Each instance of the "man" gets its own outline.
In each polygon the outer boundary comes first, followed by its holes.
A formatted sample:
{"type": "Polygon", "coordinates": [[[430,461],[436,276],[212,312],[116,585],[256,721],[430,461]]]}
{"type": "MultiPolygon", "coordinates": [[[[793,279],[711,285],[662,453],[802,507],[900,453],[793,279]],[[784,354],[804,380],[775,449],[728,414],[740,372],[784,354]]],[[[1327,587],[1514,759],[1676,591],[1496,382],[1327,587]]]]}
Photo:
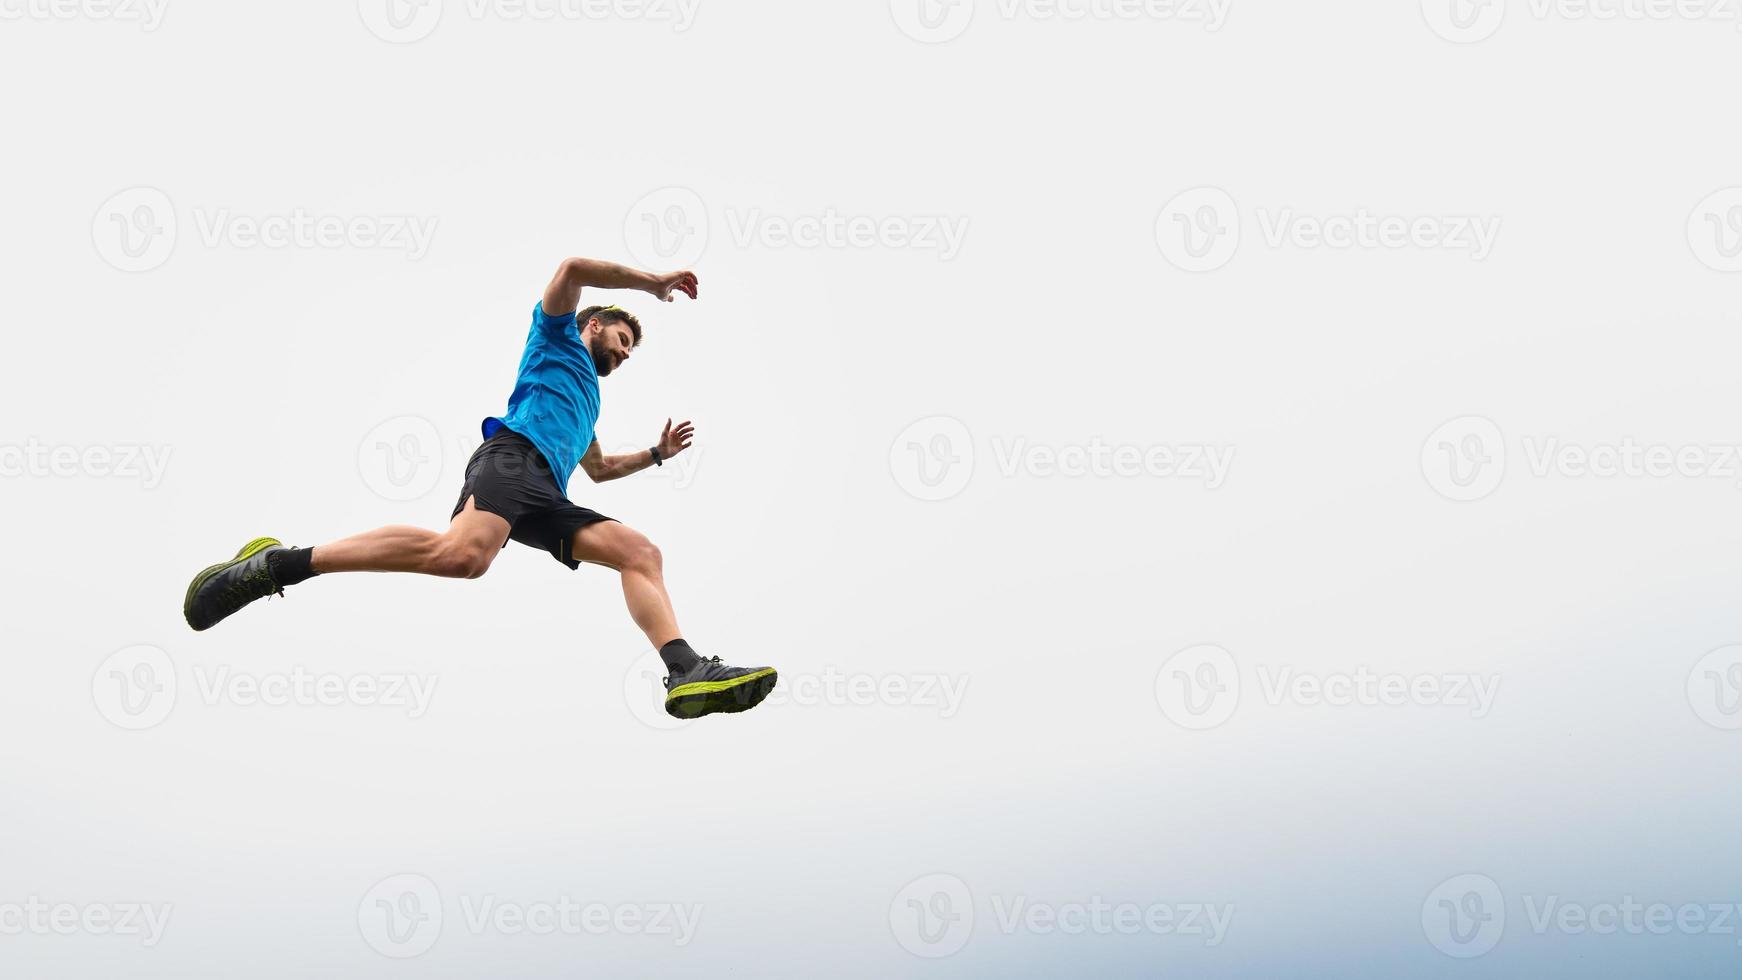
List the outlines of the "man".
{"type": "Polygon", "coordinates": [[[617,570],[631,616],[660,654],[667,668],[665,710],[680,718],[746,710],[761,702],[777,683],[777,672],[771,667],[741,668],[702,658],[683,640],[663,581],[661,552],[648,538],[613,519],[568,501],[565,486],[577,465],[595,482],[616,479],[664,462],[691,446],[693,425],[667,422],[656,446],[626,455],[604,456],[593,434],[600,409],[599,379],[621,368],[643,337],[637,317],[616,306],[591,306],[577,312],[583,289],[639,289],[670,303],[678,293],[697,299],[698,278],[689,270],[657,275],[598,260],[571,258],[562,263],[533,311],[532,324],[506,414],[483,420],[484,442],[469,461],[462,490],[445,533],[409,526],[389,526],[310,549],[287,548],[274,538],[259,538],[244,546],[235,558],[204,569],[190,584],[184,602],[184,616],[193,630],[206,630],[250,603],[318,575],[356,571],[407,572],[467,579],[482,577],[509,539],[547,551],[572,569],[587,561],[617,570]]]}

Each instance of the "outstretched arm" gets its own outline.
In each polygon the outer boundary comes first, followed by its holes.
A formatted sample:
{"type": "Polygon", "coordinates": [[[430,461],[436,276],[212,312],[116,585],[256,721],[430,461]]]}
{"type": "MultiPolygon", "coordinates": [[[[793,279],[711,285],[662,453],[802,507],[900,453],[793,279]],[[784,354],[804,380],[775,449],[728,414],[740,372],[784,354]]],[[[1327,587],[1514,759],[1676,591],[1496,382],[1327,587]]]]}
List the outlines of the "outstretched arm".
{"type": "Polygon", "coordinates": [[[651,449],[628,454],[609,456],[603,454],[596,440],[591,443],[579,464],[592,481],[597,483],[620,478],[654,465],[656,452],[661,463],[690,447],[694,432],[693,424],[687,420],[675,427],[669,418],[659,440],[651,449]]]}
{"type": "Polygon", "coordinates": [[[546,317],[561,317],[576,312],[579,307],[581,291],[588,287],[607,289],[633,289],[647,292],[666,302],[674,301],[676,291],[697,299],[697,276],[688,270],[659,274],[640,271],[614,263],[577,257],[564,260],[546,289],[541,304],[546,317]]]}

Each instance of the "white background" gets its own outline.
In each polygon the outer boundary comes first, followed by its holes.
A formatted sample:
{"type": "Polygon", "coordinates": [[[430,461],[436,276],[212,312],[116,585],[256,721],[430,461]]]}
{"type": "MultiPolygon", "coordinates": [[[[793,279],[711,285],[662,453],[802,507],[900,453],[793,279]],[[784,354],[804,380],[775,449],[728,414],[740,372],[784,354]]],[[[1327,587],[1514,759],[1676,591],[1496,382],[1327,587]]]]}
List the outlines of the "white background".
{"type": "Polygon", "coordinates": [[[1742,134],[1734,120],[1737,19],[1604,17],[1516,1],[1460,35],[1435,3],[1235,1],[1220,29],[1164,11],[941,6],[942,41],[905,2],[701,4],[687,30],[629,8],[547,18],[452,0],[396,36],[375,0],[274,6],[171,0],[154,25],[102,4],[0,0],[6,179],[0,194],[5,640],[0,706],[0,972],[16,977],[738,975],[1735,975],[1739,932],[1598,935],[1531,923],[1542,904],[1739,902],[1737,657],[1701,658],[1742,638],[1735,588],[1742,475],[1595,476],[1532,466],[1532,447],[1739,445],[1734,200],[1709,195],[1742,184],[1742,134]],[[620,450],[650,444],[668,415],[696,420],[688,466],[573,493],[659,542],[684,631],[702,653],[781,668],[783,695],[753,712],[667,730],[642,699],[652,668],[607,570],[571,572],[516,544],[481,582],[363,576],[317,580],[195,635],[177,612],[188,577],[258,534],[310,545],[385,523],[444,524],[481,417],[503,409],[533,301],[563,255],[653,263],[647,231],[676,201],[703,297],[694,305],[612,295],[644,315],[648,342],[605,386],[601,441],[620,450]],[[487,897],[507,903],[701,904],[696,936],[475,933],[462,909],[487,897]],[[287,675],[434,677],[427,714],[382,705],[262,705],[202,696],[202,677],[287,675]],[[1279,214],[1325,223],[1361,213],[1500,222],[1491,255],[1450,247],[1317,247],[1266,238],[1279,214]],[[1359,669],[1408,678],[1497,677],[1492,709],[1267,699],[1266,675],[1352,676],[1359,669]],[[997,912],[1032,904],[1233,905],[1226,937],[1004,929],[997,912]],[[1141,470],[1070,476],[1003,458],[1023,447],[1223,447],[1236,455],[1224,483],[1141,470]],[[415,960],[381,955],[358,914],[379,881],[424,875],[445,915],[435,944],[415,960]],[[424,255],[360,238],[269,247],[207,230],[298,215],[436,222],[424,255]],[[32,899],[83,906],[144,902],[174,907],[162,939],[11,928],[3,910],[32,899]],[[1170,656],[1207,643],[1226,651],[1240,679],[1225,722],[1202,729],[1165,712],[1170,656]],[[163,721],[138,732],[116,725],[107,657],[140,644],[160,650],[177,685],[163,721]],[[958,253],[902,239],[795,246],[778,229],[830,216],[967,223],[958,253]],[[1218,269],[1187,272],[1169,202],[1204,187],[1225,191],[1239,246],[1218,269]],[[1444,938],[1436,889],[1464,874],[1494,883],[1505,935],[1488,950],[1444,938]],[[966,885],[973,927],[940,947],[906,904],[914,881],[941,873],[966,885]],[[169,452],[161,479],[28,462],[31,447],[169,452]],[[1499,432],[1479,448],[1493,492],[1460,502],[1445,448],[1499,432]],[[118,229],[145,201],[153,251],[129,259],[118,229]],[[963,692],[953,710],[914,693],[943,678],[963,692]]]}

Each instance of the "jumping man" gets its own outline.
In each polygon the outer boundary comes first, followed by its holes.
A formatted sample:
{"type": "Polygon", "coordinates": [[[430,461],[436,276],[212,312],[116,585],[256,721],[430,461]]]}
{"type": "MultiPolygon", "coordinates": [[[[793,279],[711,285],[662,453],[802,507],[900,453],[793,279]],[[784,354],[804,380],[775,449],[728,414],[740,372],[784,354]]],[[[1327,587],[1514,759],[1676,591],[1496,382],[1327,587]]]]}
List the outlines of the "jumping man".
{"type": "Polygon", "coordinates": [[[407,572],[470,580],[483,576],[509,539],[544,550],[574,570],[584,561],[617,570],[631,617],[658,651],[668,670],[666,712],[682,718],[745,710],[761,702],[777,683],[776,669],[728,667],[717,657],[703,659],[683,640],[663,581],[661,552],[647,537],[617,521],[567,500],[565,486],[577,465],[595,482],[618,479],[669,459],[691,446],[693,425],[668,421],[653,448],[625,455],[604,456],[593,433],[601,406],[598,380],[621,367],[642,339],[642,327],[636,316],[616,306],[578,307],[583,289],[638,289],[670,303],[679,292],[695,300],[699,280],[689,270],[657,275],[602,261],[572,258],[562,263],[533,311],[531,328],[505,415],[483,420],[484,442],[469,460],[463,487],[445,533],[411,526],[388,526],[313,548],[288,548],[272,537],[252,540],[234,558],[201,571],[187,589],[183,614],[193,630],[206,630],[251,602],[320,575],[342,572],[407,572]]]}

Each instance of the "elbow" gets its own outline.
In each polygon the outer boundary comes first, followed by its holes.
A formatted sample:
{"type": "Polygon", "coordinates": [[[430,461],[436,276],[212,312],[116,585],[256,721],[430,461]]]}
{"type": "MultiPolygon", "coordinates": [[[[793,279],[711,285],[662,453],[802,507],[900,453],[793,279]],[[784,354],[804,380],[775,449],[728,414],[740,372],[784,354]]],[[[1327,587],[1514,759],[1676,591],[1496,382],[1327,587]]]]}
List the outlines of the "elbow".
{"type": "Polygon", "coordinates": [[[560,264],[556,274],[556,278],[578,285],[584,286],[589,284],[594,266],[593,260],[576,257],[572,257],[563,260],[560,264]]]}

